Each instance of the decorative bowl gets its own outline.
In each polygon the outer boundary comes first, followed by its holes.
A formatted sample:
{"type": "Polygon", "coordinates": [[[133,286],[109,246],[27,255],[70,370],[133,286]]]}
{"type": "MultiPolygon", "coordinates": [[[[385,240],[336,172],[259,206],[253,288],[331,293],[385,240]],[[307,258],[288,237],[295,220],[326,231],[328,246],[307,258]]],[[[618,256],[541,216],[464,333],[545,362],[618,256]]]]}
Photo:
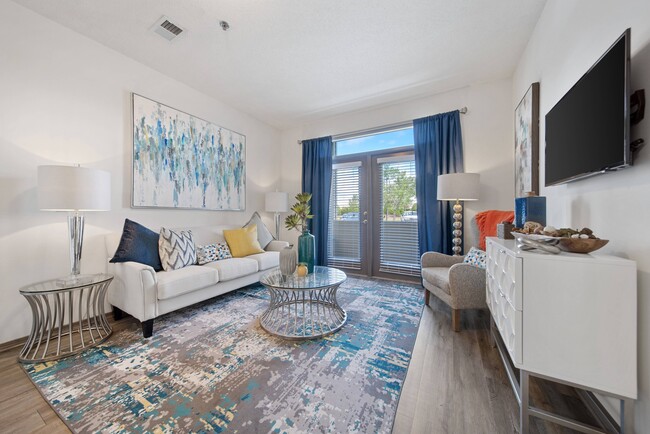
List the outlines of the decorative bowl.
{"type": "Polygon", "coordinates": [[[609,241],[604,239],[593,239],[567,238],[558,238],[558,247],[563,250],[568,252],[577,253],[590,253],[599,249],[605,246],[609,241]]]}

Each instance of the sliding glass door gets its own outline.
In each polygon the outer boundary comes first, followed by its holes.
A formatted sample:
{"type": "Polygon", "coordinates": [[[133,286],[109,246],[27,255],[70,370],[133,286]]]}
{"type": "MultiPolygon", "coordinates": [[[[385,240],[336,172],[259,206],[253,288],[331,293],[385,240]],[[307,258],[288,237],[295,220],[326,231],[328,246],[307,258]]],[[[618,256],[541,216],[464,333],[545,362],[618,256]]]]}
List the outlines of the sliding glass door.
{"type": "MultiPolygon", "coordinates": [[[[354,274],[395,278],[414,278],[420,274],[417,220],[417,204],[415,196],[415,172],[413,146],[402,146],[398,148],[379,149],[348,155],[336,155],[333,167],[329,220],[328,264],[354,274]]],[[[377,140],[382,146],[388,140],[377,140]]]]}

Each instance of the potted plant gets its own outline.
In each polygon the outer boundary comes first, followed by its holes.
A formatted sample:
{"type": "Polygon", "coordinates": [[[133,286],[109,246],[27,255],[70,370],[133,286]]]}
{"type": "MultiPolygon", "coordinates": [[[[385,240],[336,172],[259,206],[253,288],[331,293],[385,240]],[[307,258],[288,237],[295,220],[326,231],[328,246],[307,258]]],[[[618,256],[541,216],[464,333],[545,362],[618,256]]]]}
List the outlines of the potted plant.
{"type": "Polygon", "coordinates": [[[295,198],[297,202],[290,208],[294,213],[286,217],[285,221],[285,225],[288,230],[294,229],[302,233],[298,239],[298,259],[300,263],[305,263],[308,269],[308,273],[312,273],[314,269],[315,238],[310,232],[307,225],[309,219],[313,219],[309,203],[312,197],[310,193],[303,193],[296,194],[295,198]]]}

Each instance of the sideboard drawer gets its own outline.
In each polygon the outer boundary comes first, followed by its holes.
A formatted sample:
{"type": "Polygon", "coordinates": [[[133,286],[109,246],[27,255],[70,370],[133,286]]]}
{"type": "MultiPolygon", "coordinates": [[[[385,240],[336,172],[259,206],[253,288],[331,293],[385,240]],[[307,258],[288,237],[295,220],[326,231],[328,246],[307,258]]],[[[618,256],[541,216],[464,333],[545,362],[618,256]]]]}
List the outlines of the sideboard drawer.
{"type": "Polygon", "coordinates": [[[499,289],[499,287],[494,277],[488,273],[486,276],[486,302],[499,332],[513,361],[517,364],[521,364],[523,356],[522,347],[522,335],[523,317],[521,311],[517,311],[508,301],[505,295],[499,289]]]}
{"type": "Polygon", "coordinates": [[[498,289],[505,297],[515,310],[522,311],[522,262],[521,258],[516,257],[515,253],[490,240],[487,246],[487,274],[494,279],[494,283],[498,289]]]}

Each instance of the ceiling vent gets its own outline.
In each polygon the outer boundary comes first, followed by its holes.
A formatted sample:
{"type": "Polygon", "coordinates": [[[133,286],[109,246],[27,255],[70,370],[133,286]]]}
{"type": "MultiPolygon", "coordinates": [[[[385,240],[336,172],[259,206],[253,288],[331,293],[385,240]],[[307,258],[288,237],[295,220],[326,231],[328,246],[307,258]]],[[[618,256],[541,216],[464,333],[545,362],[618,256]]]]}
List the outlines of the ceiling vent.
{"type": "Polygon", "coordinates": [[[151,30],[155,33],[161,36],[167,40],[171,41],[175,39],[185,31],[179,26],[173,23],[168,17],[163,16],[152,26],[151,30]]]}

